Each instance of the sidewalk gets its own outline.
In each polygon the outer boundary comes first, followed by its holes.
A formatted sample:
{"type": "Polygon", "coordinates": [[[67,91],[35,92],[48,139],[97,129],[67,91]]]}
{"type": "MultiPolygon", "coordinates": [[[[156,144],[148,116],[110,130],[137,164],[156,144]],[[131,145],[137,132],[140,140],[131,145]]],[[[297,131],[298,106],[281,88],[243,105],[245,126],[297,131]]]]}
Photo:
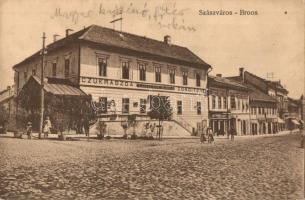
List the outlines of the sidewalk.
{"type": "MultiPolygon", "coordinates": [[[[294,131],[284,130],[286,131],[282,131],[275,134],[271,134],[253,135],[243,135],[235,136],[235,138],[252,138],[263,137],[278,136],[291,133],[296,133],[300,131],[298,130],[292,130],[294,131]]],[[[163,136],[162,139],[199,139],[199,136],[163,136]]],[[[87,139],[88,137],[84,134],[66,134],[64,135],[68,138],[79,139],[87,139]]],[[[12,132],[7,132],[7,134],[0,134],[0,138],[14,138],[14,133],[12,132]]],[[[49,134],[47,139],[58,139],[58,135],[56,134],[49,134]]],[[[214,136],[215,140],[222,139],[227,139],[227,138],[226,134],[225,136],[214,136]]],[[[122,138],[123,134],[121,135],[109,135],[112,138],[122,138]]],[[[95,134],[90,134],[90,138],[93,139],[97,139],[97,135],[95,134]]],[[[32,133],[33,139],[37,139],[38,137],[38,133],[32,133]]],[[[27,139],[27,135],[24,134],[22,137],[23,139],[27,139]]],[[[105,135],[105,137],[108,136],[108,135],[105,135]]]]}

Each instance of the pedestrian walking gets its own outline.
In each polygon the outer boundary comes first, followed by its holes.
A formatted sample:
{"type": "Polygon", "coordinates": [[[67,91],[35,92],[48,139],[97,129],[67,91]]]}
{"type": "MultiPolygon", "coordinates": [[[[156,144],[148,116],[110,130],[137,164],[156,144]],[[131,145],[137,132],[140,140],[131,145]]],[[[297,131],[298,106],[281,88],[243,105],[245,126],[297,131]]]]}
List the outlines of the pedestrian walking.
{"type": "Polygon", "coordinates": [[[235,129],[232,125],[230,132],[231,139],[233,142],[234,139],[234,135],[235,137],[236,131],[235,129]]]}
{"type": "Polygon", "coordinates": [[[200,137],[200,142],[203,143],[206,141],[205,133],[206,132],[202,131],[200,137]]]}
{"type": "Polygon", "coordinates": [[[44,136],[44,138],[48,138],[48,134],[50,133],[52,125],[51,124],[50,118],[47,116],[45,121],[44,122],[43,130],[44,136]]]}
{"type": "Polygon", "coordinates": [[[212,129],[211,128],[210,126],[207,130],[208,142],[209,143],[210,143],[214,142],[214,138],[212,129]]]}
{"type": "Polygon", "coordinates": [[[26,126],[26,132],[28,139],[31,139],[32,137],[32,123],[30,122],[28,122],[26,126]]]}

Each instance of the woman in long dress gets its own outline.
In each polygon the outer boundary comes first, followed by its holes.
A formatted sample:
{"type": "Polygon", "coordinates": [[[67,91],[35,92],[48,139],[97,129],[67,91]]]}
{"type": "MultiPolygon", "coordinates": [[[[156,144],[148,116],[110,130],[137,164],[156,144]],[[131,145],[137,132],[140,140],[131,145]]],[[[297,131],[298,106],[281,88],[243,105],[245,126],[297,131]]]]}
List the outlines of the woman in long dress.
{"type": "Polygon", "coordinates": [[[46,117],[46,121],[45,119],[43,128],[44,138],[48,138],[48,134],[50,133],[52,125],[51,126],[51,122],[49,118],[50,117],[46,117]]]}

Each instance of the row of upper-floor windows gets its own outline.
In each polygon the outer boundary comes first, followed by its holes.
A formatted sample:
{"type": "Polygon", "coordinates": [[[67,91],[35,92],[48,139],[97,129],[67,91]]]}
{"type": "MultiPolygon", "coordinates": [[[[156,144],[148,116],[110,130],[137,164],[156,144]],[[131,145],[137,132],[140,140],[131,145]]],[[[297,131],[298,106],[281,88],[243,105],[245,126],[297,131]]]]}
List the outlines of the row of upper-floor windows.
{"type": "MultiPolygon", "coordinates": [[[[107,70],[108,72],[108,58],[98,58],[98,76],[107,77],[108,75],[107,70]]],[[[125,61],[121,61],[121,66],[122,74],[121,78],[124,79],[131,79],[130,74],[131,66],[131,62],[127,60],[123,60],[125,61]]],[[[147,63],[143,62],[138,62],[137,64],[138,66],[139,80],[142,81],[147,81],[147,63]]],[[[154,65],[154,78],[156,83],[161,83],[163,78],[161,71],[161,65],[154,65]]],[[[175,84],[176,82],[176,68],[172,67],[170,67],[169,66],[167,75],[169,79],[169,84],[175,84]]],[[[189,75],[192,73],[184,69],[184,71],[182,71],[182,85],[186,85],[190,84],[188,83],[189,75]]],[[[201,73],[197,72],[195,72],[195,77],[196,81],[195,85],[196,87],[200,87],[201,85],[201,81],[202,77],[201,73]]]]}
{"type": "Polygon", "coordinates": [[[220,96],[212,95],[212,109],[224,109],[241,110],[247,112],[249,108],[249,105],[247,100],[238,98],[236,96],[232,95],[229,97],[230,98],[230,102],[228,105],[228,98],[220,96]]]}
{"type": "Polygon", "coordinates": [[[251,114],[256,115],[256,114],[261,115],[267,114],[268,115],[277,115],[277,110],[276,108],[266,107],[252,107],[251,110],[251,114]]]}
{"type": "MultiPolygon", "coordinates": [[[[107,71],[108,65],[108,59],[106,58],[98,58],[98,75],[100,76],[107,77],[108,75],[107,71]]],[[[131,79],[130,74],[131,65],[130,67],[130,61],[121,61],[122,79],[131,79]]],[[[138,67],[139,79],[141,81],[146,81],[147,79],[147,64],[145,63],[138,63],[138,67]]],[[[176,82],[176,68],[172,67],[168,67],[169,84],[175,84],[176,82]]],[[[154,67],[155,81],[157,83],[161,83],[162,81],[161,65],[155,65],[154,67]]],[[[70,63],[70,58],[65,58],[64,61],[64,77],[67,78],[69,77],[70,69],[71,68],[70,63]]],[[[182,85],[189,85],[188,80],[191,73],[186,70],[182,72],[182,85]]],[[[55,61],[53,63],[52,61],[51,75],[55,78],[58,74],[58,69],[57,62],[55,61]]],[[[202,76],[199,72],[194,72],[195,74],[195,81],[196,79],[195,86],[200,88],[201,84],[202,76]]],[[[27,80],[27,78],[31,75],[27,70],[25,71],[24,72],[24,79],[27,80]]],[[[32,70],[32,75],[37,75],[37,67],[33,67],[32,70]]]]}
{"type": "MultiPolygon", "coordinates": [[[[64,60],[64,77],[67,78],[70,76],[70,59],[68,58],[64,60]]],[[[38,75],[37,72],[37,66],[35,67],[33,67],[31,73],[27,70],[23,72],[24,78],[24,80],[28,80],[26,79],[30,77],[30,75],[38,75]]],[[[55,77],[58,75],[58,71],[57,62],[54,62],[52,63],[51,74],[54,78],[55,77]]]]}

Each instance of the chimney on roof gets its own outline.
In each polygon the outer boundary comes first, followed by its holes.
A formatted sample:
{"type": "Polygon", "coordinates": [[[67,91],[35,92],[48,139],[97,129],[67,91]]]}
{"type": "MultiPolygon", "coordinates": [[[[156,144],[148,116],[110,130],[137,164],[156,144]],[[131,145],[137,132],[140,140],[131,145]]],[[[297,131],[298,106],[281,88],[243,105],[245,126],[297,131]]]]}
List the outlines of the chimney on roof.
{"type": "Polygon", "coordinates": [[[239,68],[239,75],[242,79],[242,82],[244,82],[244,68],[239,68]]]}
{"type": "Polygon", "coordinates": [[[53,34],[53,42],[56,42],[57,40],[57,38],[56,37],[61,35],[56,34],[53,34]]]}
{"type": "Polygon", "coordinates": [[[167,35],[165,35],[164,38],[164,43],[170,45],[171,45],[171,36],[167,35]]]}
{"type": "Polygon", "coordinates": [[[216,74],[217,77],[222,77],[222,74],[216,74]]]}
{"type": "Polygon", "coordinates": [[[73,29],[66,29],[66,38],[69,34],[69,31],[73,31],[73,29]]]}

